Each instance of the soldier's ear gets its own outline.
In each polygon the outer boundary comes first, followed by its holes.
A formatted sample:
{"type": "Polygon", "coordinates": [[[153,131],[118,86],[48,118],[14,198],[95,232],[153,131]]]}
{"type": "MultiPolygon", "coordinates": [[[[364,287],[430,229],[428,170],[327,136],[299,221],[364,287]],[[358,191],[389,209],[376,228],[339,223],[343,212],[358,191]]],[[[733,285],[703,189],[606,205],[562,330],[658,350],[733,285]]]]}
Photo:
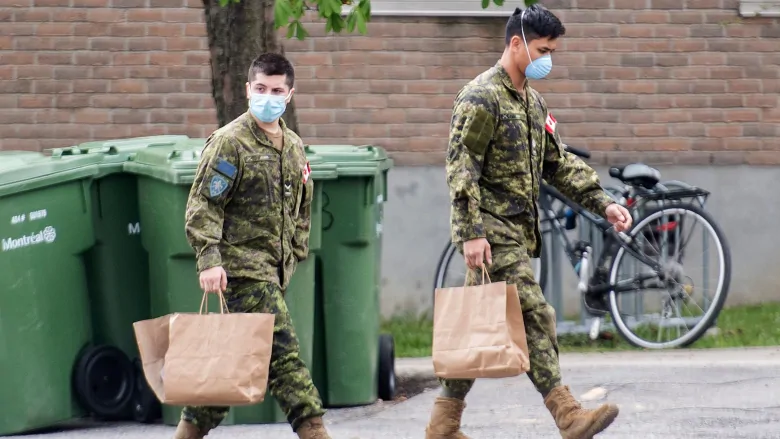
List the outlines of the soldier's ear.
{"type": "Polygon", "coordinates": [[[248,82],[246,82],[246,98],[249,99],[251,98],[251,84],[248,82]]]}

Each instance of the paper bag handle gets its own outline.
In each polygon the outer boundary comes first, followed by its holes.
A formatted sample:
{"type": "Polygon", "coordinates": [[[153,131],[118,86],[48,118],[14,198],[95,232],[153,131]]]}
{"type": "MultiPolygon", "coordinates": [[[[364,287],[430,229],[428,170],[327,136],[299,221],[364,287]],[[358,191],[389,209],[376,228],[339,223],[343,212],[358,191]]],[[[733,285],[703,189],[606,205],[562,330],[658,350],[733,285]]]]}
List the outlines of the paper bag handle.
{"type": "MultiPolygon", "coordinates": [[[[488,283],[492,283],[491,278],[490,280],[489,274],[486,267],[483,262],[482,269],[482,284],[480,285],[486,285],[485,280],[487,276],[488,283]]],[[[468,286],[467,285],[467,277],[468,276],[464,277],[464,287],[468,286]]]]}
{"type": "MultiPolygon", "coordinates": [[[[217,293],[220,303],[220,313],[223,314],[229,311],[223,294],[221,291],[217,293]]],[[[207,314],[208,312],[208,304],[206,299],[209,293],[204,292],[200,308],[199,314],[204,314],[204,307],[207,314]]]]}

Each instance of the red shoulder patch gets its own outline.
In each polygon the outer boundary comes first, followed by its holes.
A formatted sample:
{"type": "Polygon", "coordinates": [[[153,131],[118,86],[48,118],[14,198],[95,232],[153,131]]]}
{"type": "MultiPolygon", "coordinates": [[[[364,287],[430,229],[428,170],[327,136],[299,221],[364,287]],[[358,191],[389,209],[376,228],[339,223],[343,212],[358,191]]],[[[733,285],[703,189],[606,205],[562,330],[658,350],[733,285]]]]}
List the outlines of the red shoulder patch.
{"type": "Polygon", "coordinates": [[[308,160],[302,170],[303,176],[303,183],[305,184],[307,183],[311,173],[311,170],[309,161],[308,160]]]}
{"type": "Polygon", "coordinates": [[[555,131],[557,123],[556,119],[552,116],[552,114],[548,112],[548,113],[545,124],[545,129],[546,129],[548,133],[553,134],[556,132],[555,131]]]}

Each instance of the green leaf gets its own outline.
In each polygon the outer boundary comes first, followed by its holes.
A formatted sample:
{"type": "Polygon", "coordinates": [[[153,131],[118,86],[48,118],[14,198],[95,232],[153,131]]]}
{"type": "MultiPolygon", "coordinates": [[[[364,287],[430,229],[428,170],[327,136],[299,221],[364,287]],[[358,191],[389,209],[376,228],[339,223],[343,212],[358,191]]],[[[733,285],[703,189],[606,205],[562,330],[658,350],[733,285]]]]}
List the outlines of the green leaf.
{"type": "Polygon", "coordinates": [[[291,6],[292,12],[295,18],[298,19],[303,16],[304,10],[304,1],[302,0],[292,0],[291,2],[291,6]]]}
{"type": "Polygon", "coordinates": [[[370,0],[360,0],[359,5],[358,3],[358,8],[362,13],[366,21],[370,21],[371,11],[371,4],[370,0]]]}
{"type": "Polygon", "coordinates": [[[319,15],[323,18],[327,18],[331,16],[332,12],[331,6],[329,1],[325,0],[327,1],[318,1],[317,3],[319,15]]]}
{"type": "Polygon", "coordinates": [[[526,7],[532,6],[533,5],[539,2],[539,0],[525,0],[524,2],[526,7]]]}
{"type": "Polygon", "coordinates": [[[325,2],[330,2],[330,8],[332,12],[332,14],[340,14],[343,6],[341,0],[320,0],[324,3],[325,2]]]}
{"type": "Polygon", "coordinates": [[[280,28],[287,24],[290,18],[293,14],[292,7],[289,0],[275,0],[274,12],[275,28],[280,28]]]}
{"type": "Polygon", "coordinates": [[[340,14],[331,14],[327,19],[328,26],[333,33],[340,33],[344,26],[344,21],[340,14]]]}
{"type": "Polygon", "coordinates": [[[494,2],[498,7],[503,6],[504,2],[504,0],[494,0],[494,2]]]}
{"type": "Polygon", "coordinates": [[[481,0],[481,6],[484,10],[485,9],[489,6],[490,2],[490,0],[481,0]]]}
{"type": "Polygon", "coordinates": [[[356,15],[357,27],[359,32],[364,35],[367,33],[367,28],[365,18],[362,14],[363,13],[359,13],[356,15]]]}
{"type": "Polygon", "coordinates": [[[348,15],[347,22],[347,29],[349,33],[355,32],[354,31],[356,24],[357,19],[355,10],[354,10],[348,15]]]}
{"type": "Polygon", "coordinates": [[[296,27],[297,31],[296,32],[296,36],[299,40],[303,40],[309,35],[302,24],[298,21],[296,27]]]}
{"type": "Polygon", "coordinates": [[[288,24],[286,36],[288,39],[292,38],[295,34],[296,22],[295,22],[288,24]]]}

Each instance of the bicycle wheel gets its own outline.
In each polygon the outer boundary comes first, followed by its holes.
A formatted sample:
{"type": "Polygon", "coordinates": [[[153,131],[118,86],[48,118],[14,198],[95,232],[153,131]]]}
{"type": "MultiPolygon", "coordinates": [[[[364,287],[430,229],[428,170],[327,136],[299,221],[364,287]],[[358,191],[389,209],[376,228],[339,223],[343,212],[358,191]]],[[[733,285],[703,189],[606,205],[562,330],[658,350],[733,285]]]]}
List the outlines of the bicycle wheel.
{"type": "Polygon", "coordinates": [[[666,276],[662,280],[656,272],[633,256],[622,246],[618,247],[611,264],[609,279],[611,284],[631,285],[637,288],[637,292],[609,292],[610,314],[617,329],[628,342],[635,346],[648,349],[662,349],[688,346],[700,338],[711,326],[720,312],[726,299],[730,283],[731,267],[730,249],[722,231],[709,213],[692,204],[678,204],[652,208],[638,221],[628,234],[633,238],[629,248],[657,262],[666,276]],[[705,261],[701,269],[704,279],[700,282],[693,280],[695,269],[683,263],[683,257],[702,254],[705,261]],[[716,266],[712,294],[710,294],[710,259],[714,260],[716,266]],[[648,298],[645,292],[651,292],[661,290],[661,300],[657,301],[648,298]],[[707,310],[695,302],[694,295],[702,292],[702,304],[707,310]],[[667,341],[660,340],[668,332],[677,336],[667,341]],[[702,240],[694,230],[698,224],[702,225],[702,240]],[[621,278],[622,271],[632,272],[628,278],[621,278]],[[686,233],[685,228],[692,225],[690,233],[686,233]],[[645,279],[637,280],[637,273],[645,279]],[[630,316],[629,312],[636,312],[635,316],[630,316]],[[683,334],[681,327],[688,329],[683,334]]]}
{"type": "MultiPolygon", "coordinates": [[[[440,256],[436,271],[434,286],[433,297],[435,297],[435,289],[439,288],[463,286],[465,282],[466,268],[465,262],[462,255],[453,244],[449,242],[440,256]]],[[[547,255],[547,246],[542,244],[540,258],[531,258],[531,264],[534,271],[534,275],[537,282],[544,293],[547,277],[547,267],[549,259],[547,255]]]]}

